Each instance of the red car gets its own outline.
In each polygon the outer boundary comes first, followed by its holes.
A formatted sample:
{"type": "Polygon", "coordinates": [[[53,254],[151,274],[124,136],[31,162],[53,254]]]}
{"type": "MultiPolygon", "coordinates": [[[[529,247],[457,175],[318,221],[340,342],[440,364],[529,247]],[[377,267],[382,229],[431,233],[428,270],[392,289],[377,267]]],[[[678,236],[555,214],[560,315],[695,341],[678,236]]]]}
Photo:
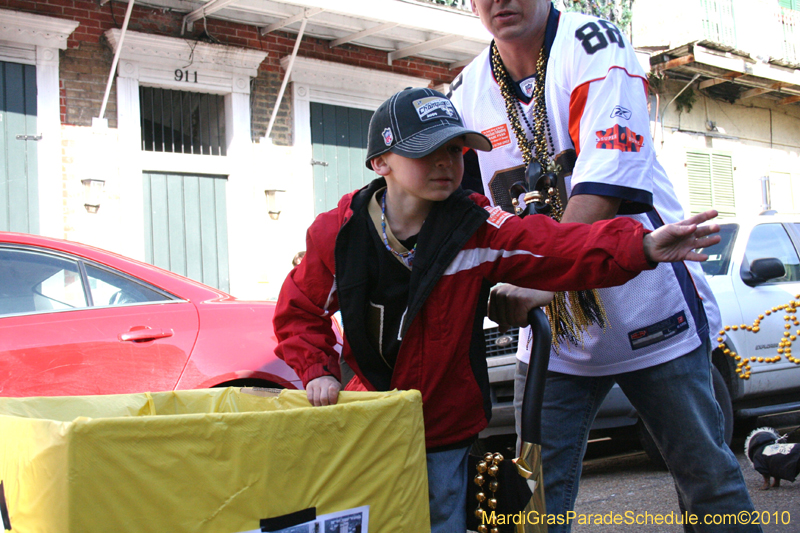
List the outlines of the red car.
{"type": "Polygon", "coordinates": [[[303,386],[294,372],[273,353],[277,342],[271,325],[275,303],[263,301],[240,301],[226,293],[162,269],[89,246],[66,241],[25,234],[0,232],[0,396],[42,396],[108,394],[215,387],[221,385],[296,388],[303,386]]]}

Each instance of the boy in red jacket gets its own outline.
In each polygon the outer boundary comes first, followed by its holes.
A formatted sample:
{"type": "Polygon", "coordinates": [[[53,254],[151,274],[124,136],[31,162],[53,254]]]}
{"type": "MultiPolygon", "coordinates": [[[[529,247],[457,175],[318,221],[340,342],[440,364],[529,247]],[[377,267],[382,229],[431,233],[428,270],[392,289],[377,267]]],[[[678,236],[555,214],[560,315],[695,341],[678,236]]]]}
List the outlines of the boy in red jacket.
{"type": "Polygon", "coordinates": [[[273,321],[280,344],[276,351],[303,379],[310,402],[315,406],[335,404],[342,384],[330,315],[340,309],[345,336],[342,356],[355,373],[347,390],[417,389],[422,393],[426,438],[432,533],[465,531],[468,450],[479,432],[486,427],[492,412],[482,330],[490,286],[502,282],[550,291],[581,290],[619,285],[659,262],[706,259],[692,250],[718,243],[718,225],[696,226],[716,216],[713,210],[647,234],[639,223],[624,217],[591,224],[560,224],[545,216],[517,217],[490,205],[486,197],[460,189],[465,147],[488,151],[493,147],[485,135],[466,129],[451,102],[436,90],[416,88],[398,92],[378,108],[370,122],[366,165],[380,176],[364,188],[344,196],[336,209],[319,215],[307,232],[307,255],[284,282],[273,321]]]}

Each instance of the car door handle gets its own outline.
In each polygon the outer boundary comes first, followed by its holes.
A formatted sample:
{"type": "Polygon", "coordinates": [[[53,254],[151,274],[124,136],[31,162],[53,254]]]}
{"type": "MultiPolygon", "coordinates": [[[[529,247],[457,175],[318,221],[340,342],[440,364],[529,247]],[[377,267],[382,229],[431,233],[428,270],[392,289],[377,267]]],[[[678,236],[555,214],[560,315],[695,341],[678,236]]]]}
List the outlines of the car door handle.
{"type": "Polygon", "coordinates": [[[175,333],[170,329],[162,329],[156,330],[148,328],[137,329],[119,335],[120,341],[126,341],[137,342],[150,341],[161,338],[171,337],[175,333]]]}

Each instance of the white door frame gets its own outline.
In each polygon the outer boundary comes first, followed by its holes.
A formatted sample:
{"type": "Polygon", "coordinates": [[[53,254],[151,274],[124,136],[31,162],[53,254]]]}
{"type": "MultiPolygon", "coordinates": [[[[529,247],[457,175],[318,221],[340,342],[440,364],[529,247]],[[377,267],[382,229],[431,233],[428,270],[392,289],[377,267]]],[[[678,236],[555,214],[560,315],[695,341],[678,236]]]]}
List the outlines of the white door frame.
{"type": "MultiPolygon", "coordinates": [[[[311,102],[349,107],[374,111],[382,103],[397,92],[407,87],[428,87],[432,80],[336,63],[296,56],[290,78],[293,83],[292,92],[293,120],[293,142],[295,149],[297,165],[301,170],[298,174],[298,190],[303,191],[313,190],[313,168],[310,163],[312,158],[311,127],[310,106],[311,102]]],[[[302,216],[307,221],[306,228],[314,218],[313,202],[292,202],[304,209],[302,216]]],[[[290,56],[286,56],[280,61],[284,71],[288,66],[290,56]]]]}
{"type": "Polygon", "coordinates": [[[59,50],[67,49],[67,39],[78,26],[79,22],[39,15],[0,9],[0,60],[36,66],[37,100],[37,128],[42,140],[38,141],[38,169],[39,233],[46,236],[64,237],[62,194],[62,170],[59,74],[59,50]]]}
{"type": "MultiPolygon", "coordinates": [[[[248,263],[245,247],[237,246],[234,236],[247,233],[251,227],[246,219],[252,198],[252,187],[247,187],[252,160],[250,112],[250,80],[257,75],[259,66],[267,56],[266,52],[127,31],[123,43],[116,77],[120,151],[122,155],[120,162],[121,193],[127,199],[121,206],[127,211],[126,220],[132,222],[126,227],[127,248],[122,253],[140,259],[144,257],[142,171],[179,172],[228,176],[227,190],[230,276],[232,293],[242,276],[237,276],[236,267],[248,263]],[[194,155],[141,151],[139,84],[176,90],[187,90],[224,95],[227,156],[194,155]],[[177,76],[178,70],[190,72],[189,83],[186,76],[177,76]]],[[[121,30],[111,29],[105,34],[115,50],[119,42],[121,30]]]]}

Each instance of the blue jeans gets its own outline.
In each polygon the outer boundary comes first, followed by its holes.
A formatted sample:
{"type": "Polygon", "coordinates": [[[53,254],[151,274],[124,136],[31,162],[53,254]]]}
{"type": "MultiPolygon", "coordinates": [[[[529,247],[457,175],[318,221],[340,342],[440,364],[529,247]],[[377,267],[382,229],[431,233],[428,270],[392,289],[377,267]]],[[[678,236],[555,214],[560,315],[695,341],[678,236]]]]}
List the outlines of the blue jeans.
{"type": "Polygon", "coordinates": [[[470,447],[426,454],[427,462],[431,527],[431,533],[462,533],[466,531],[466,502],[468,467],[468,458],[470,447]]]}
{"type": "MultiPolygon", "coordinates": [[[[544,482],[548,514],[564,514],[574,509],[589,431],[601,404],[616,381],[639,414],[665,459],[675,482],[680,502],[687,512],[698,516],[700,523],[705,515],[737,513],[754,510],[737,459],[724,441],[722,413],[713,395],[709,344],[707,340],[697,349],[672,361],[649,368],[613,376],[585,377],[548,372],[542,420],[544,482]]],[[[686,531],[741,532],[761,532],[760,526],[706,526],[702,524],[684,527],[686,531]]],[[[515,379],[515,410],[519,422],[522,394],[528,365],[518,361],[515,379]]],[[[565,533],[570,531],[569,524],[549,527],[549,533],[565,533]]]]}

